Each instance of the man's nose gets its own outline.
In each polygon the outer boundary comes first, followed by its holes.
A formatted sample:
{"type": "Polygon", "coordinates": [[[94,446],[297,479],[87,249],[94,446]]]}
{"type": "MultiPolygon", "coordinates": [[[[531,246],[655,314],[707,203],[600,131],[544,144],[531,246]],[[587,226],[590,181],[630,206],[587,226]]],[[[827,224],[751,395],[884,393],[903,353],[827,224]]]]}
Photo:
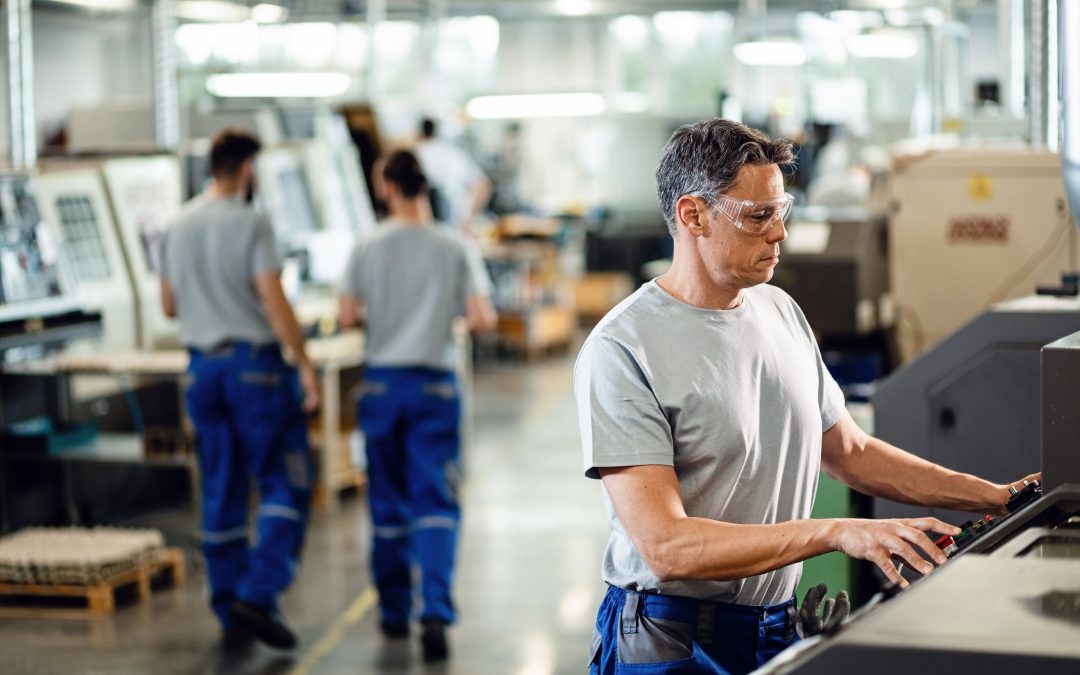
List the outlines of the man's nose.
{"type": "Polygon", "coordinates": [[[778,218],[771,228],[767,231],[766,238],[769,243],[778,243],[784,241],[788,235],[784,219],[778,218]]]}

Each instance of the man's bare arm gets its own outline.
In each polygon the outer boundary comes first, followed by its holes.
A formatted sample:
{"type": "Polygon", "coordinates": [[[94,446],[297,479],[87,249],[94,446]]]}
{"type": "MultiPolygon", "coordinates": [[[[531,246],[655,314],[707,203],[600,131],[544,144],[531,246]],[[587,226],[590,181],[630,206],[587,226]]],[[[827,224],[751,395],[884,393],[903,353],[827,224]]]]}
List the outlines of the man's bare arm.
{"type": "Polygon", "coordinates": [[[306,352],[304,335],[281,285],[279,271],[275,270],[255,276],[255,285],[269,322],[277,338],[289,348],[300,372],[301,385],[304,389],[305,397],[303,404],[305,411],[312,412],[319,406],[319,389],[313,366],[306,352]]]}
{"type": "Polygon", "coordinates": [[[348,329],[362,325],[364,321],[364,309],[360,301],[349,295],[340,295],[339,300],[338,325],[342,329],[348,329]]]}
{"type": "MultiPolygon", "coordinates": [[[[826,474],[865,494],[908,504],[973,512],[1006,513],[1005,504],[1009,497],[1008,485],[999,485],[972,475],[951,470],[918,457],[867,434],[861,430],[849,415],[845,416],[823,435],[822,454],[822,467],[826,474]]],[[[1031,474],[1026,480],[1038,478],[1040,474],[1031,474]]]]}
{"type": "Polygon", "coordinates": [[[685,511],[675,471],[669,466],[648,465],[600,469],[601,477],[619,518],[649,568],[662,580],[688,579],[729,580],[745,578],[774,570],[830,551],[839,550],[852,557],[872,561],[894,582],[906,585],[891,561],[894,556],[920,572],[927,573],[933,568],[913,548],[919,547],[940,565],[946,559],[924,532],[931,531],[957,534],[959,529],[932,518],[889,520],[829,519],[798,520],[766,525],[744,525],[688,516],[685,511]]]}
{"type": "Polygon", "coordinates": [[[164,279],[160,280],[160,295],[162,308],[164,313],[167,317],[174,318],[177,316],[177,307],[175,298],[175,294],[170,283],[164,279]]]}
{"type": "Polygon", "coordinates": [[[497,328],[498,317],[490,300],[485,295],[471,295],[466,298],[465,308],[466,312],[466,322],[470,330],[474,332],[490,332],[497,328]]]}

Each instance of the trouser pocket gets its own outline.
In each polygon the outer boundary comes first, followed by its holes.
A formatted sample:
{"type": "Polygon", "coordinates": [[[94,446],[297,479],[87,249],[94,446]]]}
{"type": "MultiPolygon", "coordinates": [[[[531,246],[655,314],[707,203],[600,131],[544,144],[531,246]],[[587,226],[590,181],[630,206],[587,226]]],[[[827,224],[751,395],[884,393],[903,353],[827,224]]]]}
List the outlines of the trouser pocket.
{"type": "Polygon", "coordinates": [[[691,625],[685,622],[649,616],[644,612],[643,599],[639,593],[627,590],[620,618],[617,642],[617,665],[675,665],[681,662],[690,662],[693,657],[693,647],[691,625]]]}

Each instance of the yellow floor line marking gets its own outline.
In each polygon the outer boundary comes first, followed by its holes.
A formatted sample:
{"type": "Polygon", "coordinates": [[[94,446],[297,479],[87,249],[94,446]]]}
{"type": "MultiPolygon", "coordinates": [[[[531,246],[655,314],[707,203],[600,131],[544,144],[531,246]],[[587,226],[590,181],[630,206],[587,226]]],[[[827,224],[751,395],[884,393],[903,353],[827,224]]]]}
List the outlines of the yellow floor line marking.
{"type": "Polygon", "coordinates": [[[290,671],[290,675],[308,675],[314,665],[334,648],[350,627],[359,621],[374,608],[377,602],[378,595],[374,588],[370,586],[360,594],[356,598],[315,646],[305,654],[303,659],[290,671]]]}

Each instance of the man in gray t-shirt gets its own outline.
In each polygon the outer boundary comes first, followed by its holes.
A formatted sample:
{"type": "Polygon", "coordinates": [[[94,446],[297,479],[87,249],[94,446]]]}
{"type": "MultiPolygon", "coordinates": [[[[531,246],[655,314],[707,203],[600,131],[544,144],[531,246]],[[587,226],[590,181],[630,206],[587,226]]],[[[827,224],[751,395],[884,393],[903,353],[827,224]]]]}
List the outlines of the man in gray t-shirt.
{"type": "Polygon", "coordinates": [[[341,285],[340,320],[343,327],[363,322],[367,329],[364,381],[356,415],[365,438],[370,511],[373,524],[372,574],[379,593],[380,629],[389,638],[407,637],[413,610],[413,569],[419,569],[421,640],[425,660],[436,661],[448,657],[445,628],[456,620],[451,588],[459,518],[460,394],[452,364],[452,321],[463,315],[472,329],[494,329],[496,318],[488,297],[489,282],[479,281],[468,250],[454,234],[434,223],[430,208],[427,180],[415,155],[403,150],[392,153],[378,168],[378,182],[391,216],[373,236],[356,244],[341,285]]]}
{"type": "Polygon", "coordinates": [[[276,648],[293,648],[297,640],[277,612],[277,597],[292,581],[305,531],[313,484],[305,415],[318,407],[319,391],[314,369],[305,352],[304,338],[280,283],[281,264],[270,224],[246,202],[254,182],[254,163],[261,144],[246,132],[225,130],[214,139],[209,156],[213,185],[186,206],[161,243],[161,298],[166,315],[179,318],[182,340],[190,355],[186,402],[195,430],[201,481],[202,543],[211,590],[211,604],[223,627],[225,647],[241,647],[254,637],[276,648]],[[249,544],[249,487],[254,481],[260,493],[256,543],[249,544]],[[289,348],[299,369],[283,361],[281,344],[289,348]]]}
{"type": "Polygon", "coordinates": [[[779,259],[791,197],[785,193],[781,168],[793,163],[792,145],[730,121],[714,119],[678,128],[665,147],[656,174],[660,206],[675,244],[671,271],[641,288],[606,315],[584,344],[573,373],[587,477],[602,479],[611,532],[602,570],[610,589],[599,611],[590,662],[591,673],[614,673],[617,665],[629,665],[638,673],[745,673],[755,669],[797,639],[793,595],[805,559],[833,550],[874,562],[891,581],[907,585],[891,561],[894,556],[924,575],[933,569],[918,550],[939,564],[945,560],[926,532],[959,533],[957,528],[932,518],[893,520],[809,519],[820,469],[865,494],[921,505],[1003,514],[1010,488],[939,467],[862,433],[845,410],[842,394],[824,367],[811,329],[791,297],[767,284],[779,259]]]}

